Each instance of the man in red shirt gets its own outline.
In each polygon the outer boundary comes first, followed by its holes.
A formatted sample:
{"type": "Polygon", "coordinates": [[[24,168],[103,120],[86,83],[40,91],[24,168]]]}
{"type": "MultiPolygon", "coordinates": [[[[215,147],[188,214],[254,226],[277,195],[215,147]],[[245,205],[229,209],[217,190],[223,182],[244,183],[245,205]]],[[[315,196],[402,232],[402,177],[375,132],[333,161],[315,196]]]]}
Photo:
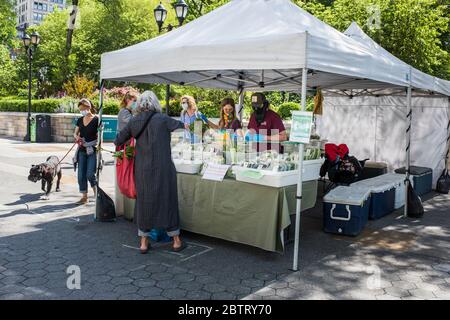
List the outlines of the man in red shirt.
{"type": "Polygon", "coordinates": [[[252,108],[254,111],[251,116],[249,121],[248,128],[250,132],[247,139],[257,142],[257,151],[274,150],[281,152],[281,147],[280,142],[287,141],[287,135],[285,127],[279,115],[275,112],[269,109],[269,103],[263,93],[256,93],[251,96],[252,102],[252,108]]]}

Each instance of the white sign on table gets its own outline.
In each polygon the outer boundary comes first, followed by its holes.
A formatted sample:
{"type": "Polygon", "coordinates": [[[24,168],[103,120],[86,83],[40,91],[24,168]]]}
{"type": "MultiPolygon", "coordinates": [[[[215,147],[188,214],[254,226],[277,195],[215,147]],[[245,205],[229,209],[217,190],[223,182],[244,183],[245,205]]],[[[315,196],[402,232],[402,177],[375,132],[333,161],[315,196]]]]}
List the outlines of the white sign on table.
{"type": "Polygon", "coordinates": [[[230,165],[210,164],[208,164],[206,169],[203,175],[203,179],[217,181],[222,182],[227,172],[230,167],[230,165]]]}

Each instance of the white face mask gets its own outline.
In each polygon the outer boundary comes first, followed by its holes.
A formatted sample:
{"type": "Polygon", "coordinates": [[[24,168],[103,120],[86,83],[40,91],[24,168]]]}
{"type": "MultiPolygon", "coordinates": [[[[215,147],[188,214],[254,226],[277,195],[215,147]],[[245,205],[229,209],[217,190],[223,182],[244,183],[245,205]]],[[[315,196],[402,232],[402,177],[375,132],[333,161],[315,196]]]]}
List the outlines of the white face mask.
{"type": "Polygon", "coordinates": [[[82,116],[86,116],[89,112],[87,110],[84,110],[80,111],[80,112],[82,116]]]}
{"type": "Polygon", "coordinates": [[[184,111],[186,111],[187,110],[189,106],[188,103],[182,103],[182,105],[181,105],[184,111]]]}

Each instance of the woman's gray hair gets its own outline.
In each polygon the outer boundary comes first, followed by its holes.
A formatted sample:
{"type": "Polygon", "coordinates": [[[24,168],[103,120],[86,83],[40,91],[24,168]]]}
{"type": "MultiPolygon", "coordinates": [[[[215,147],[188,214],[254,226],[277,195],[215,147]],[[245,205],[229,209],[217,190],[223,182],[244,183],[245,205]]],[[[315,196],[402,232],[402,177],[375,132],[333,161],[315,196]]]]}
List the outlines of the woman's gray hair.
{"type": "Polygon", "coordinates": [[[137,107],[135,111],[137,115],[138,114],[142,112],[146,112],[151,111],[160,113],[162,112],[162,108],[158,99],[154,92],[150,91],[146,91],[138,98],[137,103],[137,107]]]}

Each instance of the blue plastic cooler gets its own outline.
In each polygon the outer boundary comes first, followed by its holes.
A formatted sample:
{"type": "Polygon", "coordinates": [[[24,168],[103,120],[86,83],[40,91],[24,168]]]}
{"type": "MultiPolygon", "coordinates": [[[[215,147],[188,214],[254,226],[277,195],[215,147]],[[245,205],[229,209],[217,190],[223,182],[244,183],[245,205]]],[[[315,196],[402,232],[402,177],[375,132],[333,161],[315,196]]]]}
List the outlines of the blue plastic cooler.
{"type": "Polygon", "coordinates": [[[396,174],[385,174],[377,177],[357,182],[351,185],[356,188],[362,188],[365,190],[369,190],[371,194],[370,200],[369,217],[371,219],[378,219],[394,211],[396,207],[396,197],[400,197],[399,201],[403,200],[404,205],[404,194],[404,189],[403,184],[404,176],[396,174]]]}
{"type": "Polygon", "coordinates": [[[323,200],[323,211],[324,231],[330,233],[345,235],[350,236],[358,236],[367,223],[369,214],[370,202],[370,193],[367,189],[350,186],[339,186],[328,193],[323,200]]]}
{"type": "MultiPolygon", "coordinates": [[[[421,196],[426,194],[432,191],[433,176],[433,172],[431,168],[414,166],[410,166],[410,172],[413,183],[414,190],[416,191],[417,195],[421,196]]],[[[395,172],[401,174],[405,174],[405,167],[395,170],[395,172]]]]}

